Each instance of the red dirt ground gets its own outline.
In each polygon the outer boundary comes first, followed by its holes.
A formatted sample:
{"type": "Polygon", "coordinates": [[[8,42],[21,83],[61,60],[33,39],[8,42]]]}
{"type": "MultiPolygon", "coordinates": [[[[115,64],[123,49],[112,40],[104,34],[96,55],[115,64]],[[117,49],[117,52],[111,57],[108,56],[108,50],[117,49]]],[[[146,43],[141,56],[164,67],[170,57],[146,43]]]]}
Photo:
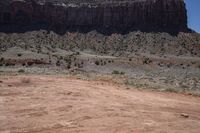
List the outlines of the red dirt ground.
{"type": "Polygon", "coordinates": [[[144,91],[133,89],[126,89],[126,87],[117,85],[111,83],[98,81],[89,81],[66,77],[56,76],[29,75],[25,76],[0,76],[0,132],[3,133],[19,132],[32,133],[36,132],[45,133],[125,133],[200,133],[200,98],[178,94],[159,92],[144,91]],[[188,117],[181,116],[182,113],[190,115],[188,117]]]}

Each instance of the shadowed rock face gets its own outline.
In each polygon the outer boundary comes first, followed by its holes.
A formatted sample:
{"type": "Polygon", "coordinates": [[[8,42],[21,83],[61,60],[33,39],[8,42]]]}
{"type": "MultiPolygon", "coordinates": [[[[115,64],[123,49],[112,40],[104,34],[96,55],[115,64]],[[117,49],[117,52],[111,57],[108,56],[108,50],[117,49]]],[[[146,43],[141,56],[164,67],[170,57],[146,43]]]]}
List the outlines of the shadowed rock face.
{"type": "Polygon", "coordinates": [[[2,31],[23,30],[31,29],[44,27],[48,29],[64,32],[67,30],[71,29],[87,31],[88,30],[95,29],[103,31],[120,31],[124,32],[132,30],[157,31],[167,31],[172,32],[183,31],[187,31],[187,17],[186,12],[185,5],[183,0],[135,0],[121,1],[123,0],[105,1],[97,0],[91,1],[85,0],[81,1],[69,0],[8,0],[0,2],[0,25],[2,31]]]}

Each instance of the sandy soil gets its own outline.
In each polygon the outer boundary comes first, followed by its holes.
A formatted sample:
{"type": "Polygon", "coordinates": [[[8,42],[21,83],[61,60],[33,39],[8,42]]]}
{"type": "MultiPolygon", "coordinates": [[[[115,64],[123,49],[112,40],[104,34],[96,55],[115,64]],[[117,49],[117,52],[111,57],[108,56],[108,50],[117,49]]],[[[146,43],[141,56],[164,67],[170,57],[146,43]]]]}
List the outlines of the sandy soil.
{"type": "Polygon", "coordinates": [[[158,92],[153,92],[145,90],[128,89],[127,87],[121,86],[111,83],[99,81],[89,81],[77,79],[72,77],[50,76],[40,76],[31,75],[27,76],[0,76],[0,133],[20,132],[61,133],[142,133],[200,133],[200,98],[178,94],[158,92]]]}

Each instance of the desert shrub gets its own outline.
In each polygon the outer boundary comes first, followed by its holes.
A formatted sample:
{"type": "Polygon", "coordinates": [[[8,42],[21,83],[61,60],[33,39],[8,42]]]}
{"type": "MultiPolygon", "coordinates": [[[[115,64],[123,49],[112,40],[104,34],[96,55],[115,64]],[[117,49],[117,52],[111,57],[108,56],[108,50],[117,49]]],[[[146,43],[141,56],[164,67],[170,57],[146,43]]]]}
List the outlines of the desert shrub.
{"type": "Polygon", "coordinates": [[[31,82],[29,78],[22,78],[21,81],[22,83],[26,83],[27,84],[31,82]]]}
{"type": "Polygon", "coordinates": [[[98,60],[96,61],[95,62],[96,65],[100,65],[100,63],[98,60]]]}
{"type": "Polygon", "coordinates": [[[10,64],[9,63],[5,63],[5,66],[10,66],[10,64]]]}
{"type": "Polygon", "coordinates": [[[63,56],[60,56],[59,59],[62,60],[63,60],[63,56]]]}
{"type": "MultiPolygon", "coordinates": [[[[71,64],[72,60],[71,61],[71,57],[65,57],[64,59],[66,63],[67,63],[71,64]]],[[[75,60],[74,59],[74,61],[75,61],[75,60]]]]}
{"type": "Polygon", "coordinates": [[[18,53],[17,56],[20,57],[23,55],[20,53],[18,53]]]}
{"type": "Polygon", "coordinates": [[[176,93],[179,91],[177,90],[172,88],[168,88],[164,90],[167,92],[176,93]]]}
{"type": "Polygon", "coordinates": [[[113,70],[112,74],[120,74],[120,72],[116,70],[113,70]]]}
{"type": "Polygon", "coordinates": [[[129,57],[129,61],[132,61],[131,57],[130,59],[129,57]]]}
{"type": "Polygon", "coordinates": [[[143,63],[144,64],[148,64],[152,62],[153,61],[148,58],[144,58],[143,63]]]}
{"type": "Polygon", "coordinates": [[[112,74],[119,74],[124,75],[125,73],[126,72],[122,72],[115,70],[113,70],[112,74]]]}
{"type": "Polygon", "coordinates": [[[60,61],[58,60],[57,59],[56,66],[60,66],[60,61]]]}
{"type": "Polygon", "coordinates": [[[5,62],[4,63],[4,59],[3,56],[0,60],[0,66],[3,66],[5,62]]]}
{"type": "Polygon", "coordinates": [[[31,66],[35,63],[31,62],[27,62],[28,67],[29,66],[31,66]]]}
{"type": "Polygon", "coordinates": [[[164,52],[164,48],[159,49],[162,51],[160,52],[164,52]]]}
{"type": "Polygon", "coordinates": [[[4,60],[4,58],[2,56],[0,59],[0,62],[3,62],[4,60]]]}
{"type": "Polygon", "coordinates": [[[120,72],[121,75],[124,75],[126,73],[124,72],[120,72]]]}
{"type": "Polygon", "coordinates": [[[19,69],[18,72],[20,73],[24,73],[26,71],[22,69],[19,69]]]}
{"type": "Polygon", "coordinates": [[[11,63],[8,65],[12,66],[15,66],[15,63],[11,63]]]}
{"type": "MultiPolygon", "coordinates": [[[[150,51],[150,54],[157,54],[154,52],[150,51]]],[[[153,45],[154,47],[156,46],[154,45],[153,45]]]]}
{"type": "Polygon", "coordinates": [[[169,68],[173,65],[170,63],[168,63],[167,66],[169,68]]]}
{"type": "Polygon", "coordinates": [[[71,67],[71,65],[69,63],[67,66],[67,69],[70,69],[71,67]]]}
{"type": "Polygon", "coordinates": [[[80,64],[78,64],[78,68],[82,68],[84,67],[80,64]]]}

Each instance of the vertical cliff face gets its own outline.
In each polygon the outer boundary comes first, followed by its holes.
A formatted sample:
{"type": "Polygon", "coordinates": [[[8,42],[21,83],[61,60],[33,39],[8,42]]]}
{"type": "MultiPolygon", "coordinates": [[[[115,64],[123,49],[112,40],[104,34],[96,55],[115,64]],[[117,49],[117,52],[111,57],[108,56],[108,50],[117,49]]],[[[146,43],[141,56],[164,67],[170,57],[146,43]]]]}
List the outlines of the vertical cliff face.
{"type": "Polygon", "coordinates": [[[47,2],[36,0],[9,0],[6,2],[0,2],[0,25],[28,25],[33,27],[37,25],[45,25],[49,29],[54,29],[63,31],[69,29],[97,29],[118,31],[139,30],[144,30],[173,31],[187,31],[187,17],[186,12],[185,5],[183,0],[135,0],[123,2],[123,1],[104,2],[100,3],[102,1],[92,1],[94,2],[82,1],[78,3],[69,2],[65,0],[57,0],[57,2],[53,2],[50,0],[47,2]]]}

